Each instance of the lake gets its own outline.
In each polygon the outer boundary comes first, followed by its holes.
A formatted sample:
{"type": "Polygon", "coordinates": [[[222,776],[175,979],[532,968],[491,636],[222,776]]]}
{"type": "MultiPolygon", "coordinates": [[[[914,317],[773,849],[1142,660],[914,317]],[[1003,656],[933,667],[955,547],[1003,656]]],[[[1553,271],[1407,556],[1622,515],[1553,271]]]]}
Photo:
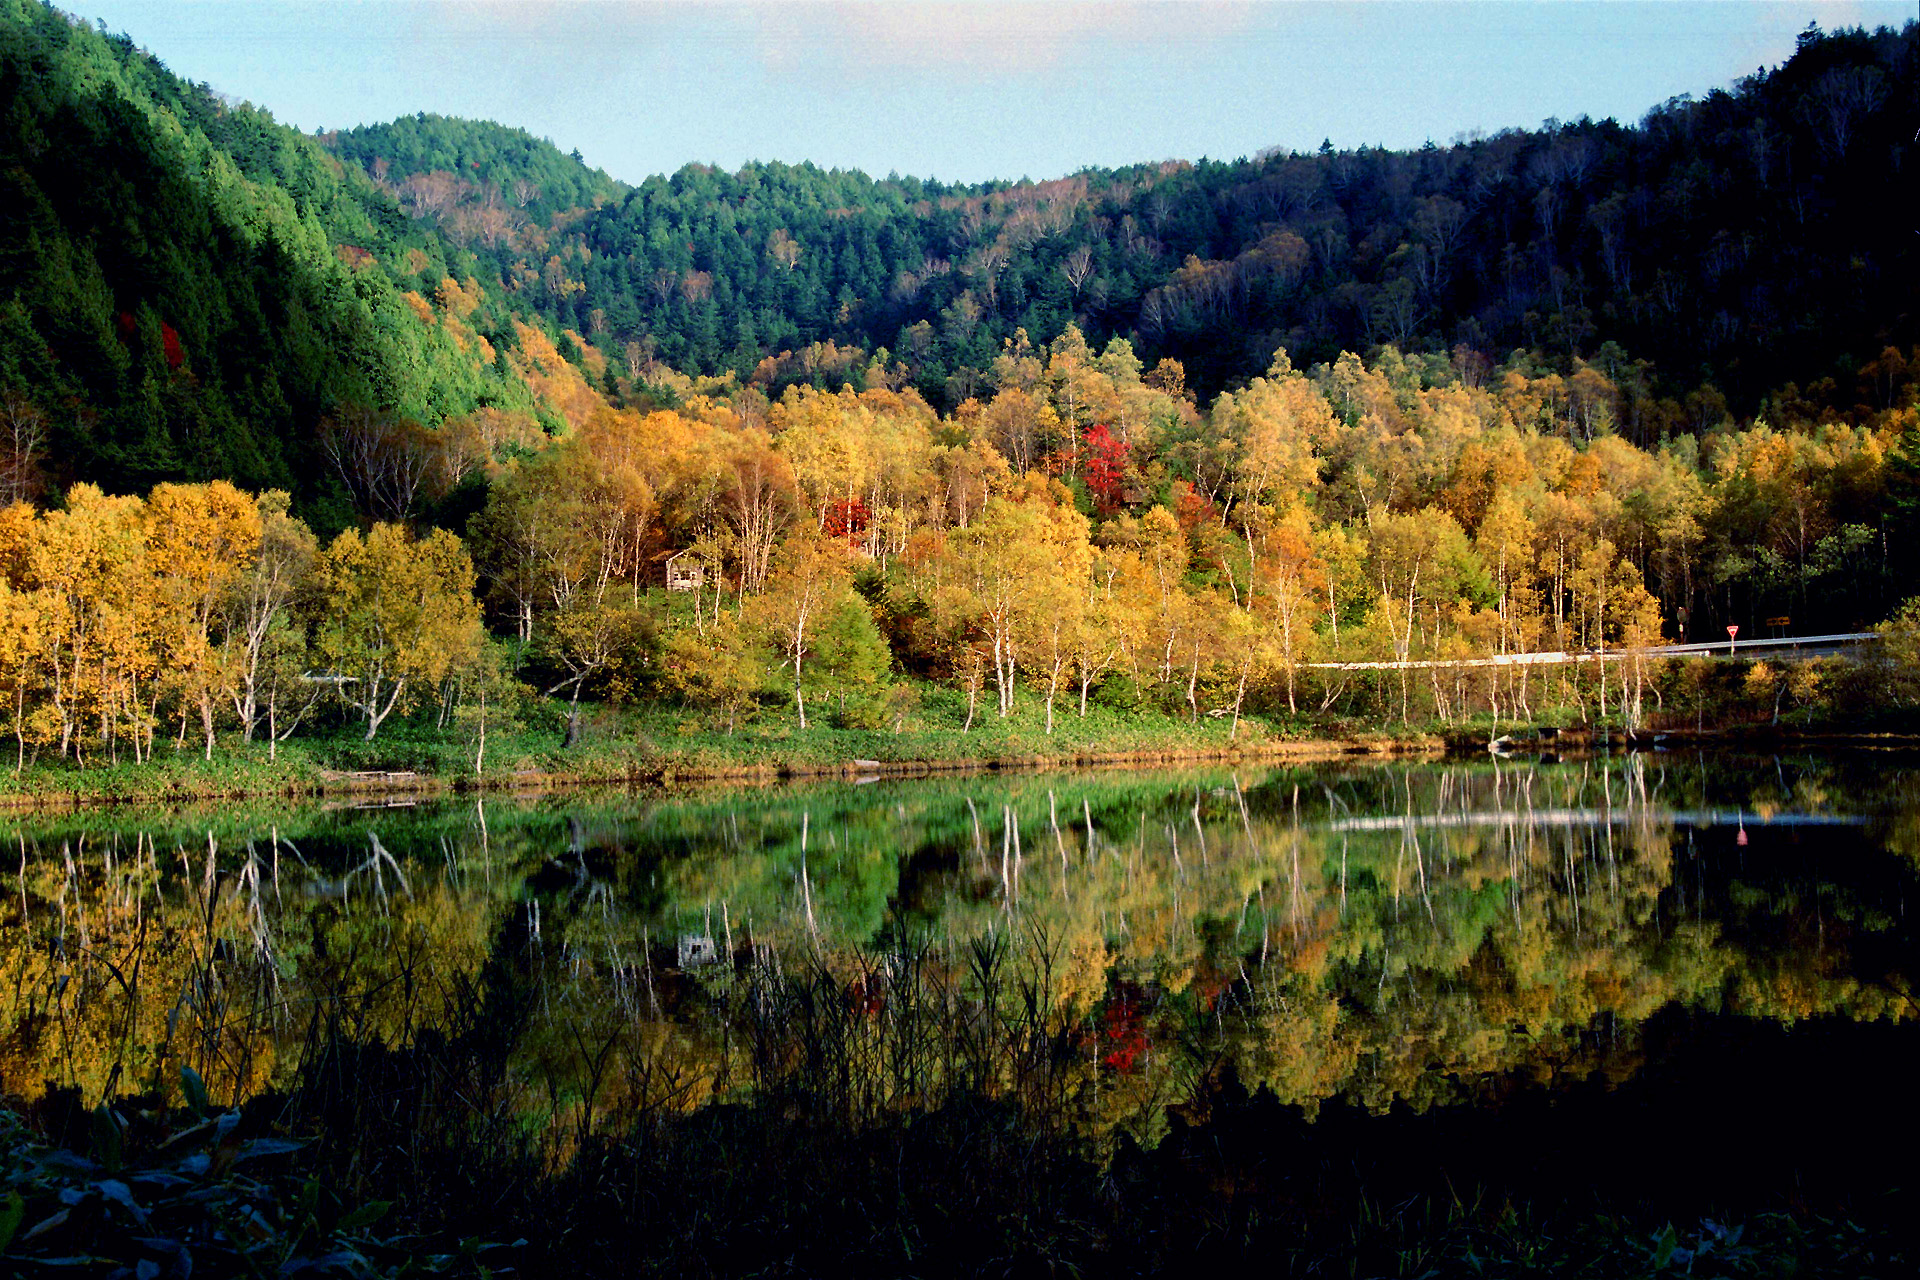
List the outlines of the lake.
{"type": "Polygon", "coordinates": [[[1027,774],[689,791],[469,798],[387,807],[262,805],[11,817],[0,828],[10,872],[0,912],[0,1087],[19,1108],[177,1092],[181,1066],[197,1070],[217,1103],[289,1097],[344,1134],[367,1124],[405,1075],[412,1123],[472,1113],[542,1135],[556,1165],[601,1133],[777,1094],[825,1106],[849,1129],[965,1096],[995,1098],[1102,1159],[1188,1159],[1203,1140],[1222,1177],[1361,1176],[1383,1197],[1444,1178],[1548,1197],[1612,1196],[1687,1208],[1844,1203],[1886,1190],[1885,1173],[1849,1155],[1865,1134],[1900,1140],[1914,1129],[1915,939],[1908,906],[1920,903],[1920,760],[1882,755],[1719,757],[1641,753],[1588,759],[1027,774]]]}

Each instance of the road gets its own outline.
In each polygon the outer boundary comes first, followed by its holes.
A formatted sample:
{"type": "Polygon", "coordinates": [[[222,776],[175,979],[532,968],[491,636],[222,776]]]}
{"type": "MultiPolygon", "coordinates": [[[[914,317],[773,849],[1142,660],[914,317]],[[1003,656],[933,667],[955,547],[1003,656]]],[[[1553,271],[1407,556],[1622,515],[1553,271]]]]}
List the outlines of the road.
{"type": "Polygon", "coordinates": [[[1814,657],[1834,655],[1877,640],[1876,632],[1857,632],[1812,636],[1801,636],[1698,643],[1655,647],[1645,652],[1664,656],[1679,655],[1731,656],[1738,654],[1779,652],[1782,656],[1814,657]]]}
{"type": "Polygon", "coordinates": [[[1534,665],[1619,661],[1638,655],[1649,657],[1692,656],[1706,658],[1737,656],[1746,657],[1776,656],[1795,661],[1850,652],[1879,638],[1876,632],[1858,632],[1655,646],[1639,650],[1573,651],[1547,651],[1453,660],[1372,661],[1303,664],[1309,668],[1333,670],[1385,670],[1534,665]]]}

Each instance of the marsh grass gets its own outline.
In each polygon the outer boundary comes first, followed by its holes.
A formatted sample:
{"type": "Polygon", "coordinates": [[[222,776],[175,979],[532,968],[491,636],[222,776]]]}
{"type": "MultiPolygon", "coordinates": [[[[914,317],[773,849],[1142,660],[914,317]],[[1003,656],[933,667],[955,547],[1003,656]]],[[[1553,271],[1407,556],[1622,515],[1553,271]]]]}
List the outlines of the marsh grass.
{"type": "MultiPolygon", "coordinates": [[[[1150,1275],[1201,1265],[1284,1276],[1896,1275],[1912,1255],[1893,1203],[1866,1227],[1828,1210],[1670,1218],[1657,1203],[1568,1203],[1495,1181],[1454,1187],[1444,1168],[1336,1155],[1269,1100],[1252,1099],[1211,1059],[1207,1018],[1164,993],[1133,992],[1185,1029],[1170,1042],[1190,1059],[1179,1094],[1134,1097],[1124,1123],[1099,1128],[1089,1090],[1123,1080],[1073,1069],[1100,1045],[1097,1025],[1058,1013],[1055,941],[1038,932],[998,934],[953,947],[911,938],[869,951],[781,955],[749,945],[699,973],[676,972],[654,955],[609,1012],[559,1009],[522,962],[540,941],[522,928],[472,977],[448,979],[400,962],[389,981],[419,992],[376,1020],[350,982],[320,991],[308,1008],[290,1086],[227,1109],[191,1066],[137,1098],[92,1107],[72,1089],[45,1100],[30,1118],[0,1121],[0,1257],[9,1267],[52,1269],[72,1257],[97,1274],[177,1274],[188,1255],[198,1275],[1150,1275]],[[700,1019],[721,1027],[720,1053],[689,1056],[649,1029],[700,1019]]],[[[260,1013],[207,999],[183,1012],[181,1035],[215,1041],[220,1023],[260,1013]]]]}

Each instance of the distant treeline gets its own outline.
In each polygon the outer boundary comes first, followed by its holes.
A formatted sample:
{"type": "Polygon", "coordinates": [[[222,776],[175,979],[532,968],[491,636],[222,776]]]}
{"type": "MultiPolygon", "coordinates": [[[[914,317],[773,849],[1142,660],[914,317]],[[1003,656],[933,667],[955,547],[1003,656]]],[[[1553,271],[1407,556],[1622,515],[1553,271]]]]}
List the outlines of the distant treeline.
{"type": "Polygon", "coordinates": [[[1613,341],[1640,360],[1632,375],[1675,397],[1710,379],[1745,413],[1783,382],[1846,377],[1890,343],[1912,343],[1913,218],[1898,191],[1913,142],[1919,30],[1804,34],[1790,61],[1697,100],[1681,97],[1656,107],[1636,126],[1582,119],[1405,152],[1362,148],[1089,171],[1053,181],[954,185],[768,162],[728,173],[698,164],[626,189],[509,129],[426,116],[340,134],[329,145],[392,191],[406,209],[469,248],[515,300],[620,360],[627,349],[690,373],[753,373],[766,357],[824,342],[888,353],[929,401],[950,409],[978,389],[978,376],[1019,328],[1045,343],[1075,324],[1097,345],[1127,335],[1147,359],[1178,358],[1203,397],[1260,373],[1280,345],[1306,364],[1390,344],[1402,350],[1540,350],[1561,363],[1613,341]]]}

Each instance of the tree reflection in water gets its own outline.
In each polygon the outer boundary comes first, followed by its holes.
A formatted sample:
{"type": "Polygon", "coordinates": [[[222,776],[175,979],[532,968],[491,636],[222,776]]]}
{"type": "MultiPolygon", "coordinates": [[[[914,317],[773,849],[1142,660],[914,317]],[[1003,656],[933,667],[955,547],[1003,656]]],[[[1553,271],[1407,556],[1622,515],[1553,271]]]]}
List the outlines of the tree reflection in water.
{"type": "Polygon", "coordinates": [[[1128,1126],[1144,1139],[1226,1076],[1311,1111],[1331,1099],[1373,1110],[1463,1102],[1494,1080],[1625,1079],[1637,1069],[1645,1020],[1671,1007],[1779,1021],[1904,1019],[1912,1012],[1903,911],[1920,822],[1901,772],[1827,759],[1705,765],[1640,755],[1563,765],[1410,765],[1166,774],[1062,774],[728,792],[202,815],[117,813],[13,822],[18,865],[0,928],[3,1087],[15,1099],[66,1086],[90,1101],[147,1090],[192,1064],[224,1099],[292,1088],[315,1047],[333,1041],[394,1048],[454,1035],[484,1009],[500,1014],[502,1098],[576,1134],[637,1108],[683,1109],[832,1072],[852,1114],[934,1104],[957,1088],[1018,1097],[1091,1134],[1128,1126]]]}

